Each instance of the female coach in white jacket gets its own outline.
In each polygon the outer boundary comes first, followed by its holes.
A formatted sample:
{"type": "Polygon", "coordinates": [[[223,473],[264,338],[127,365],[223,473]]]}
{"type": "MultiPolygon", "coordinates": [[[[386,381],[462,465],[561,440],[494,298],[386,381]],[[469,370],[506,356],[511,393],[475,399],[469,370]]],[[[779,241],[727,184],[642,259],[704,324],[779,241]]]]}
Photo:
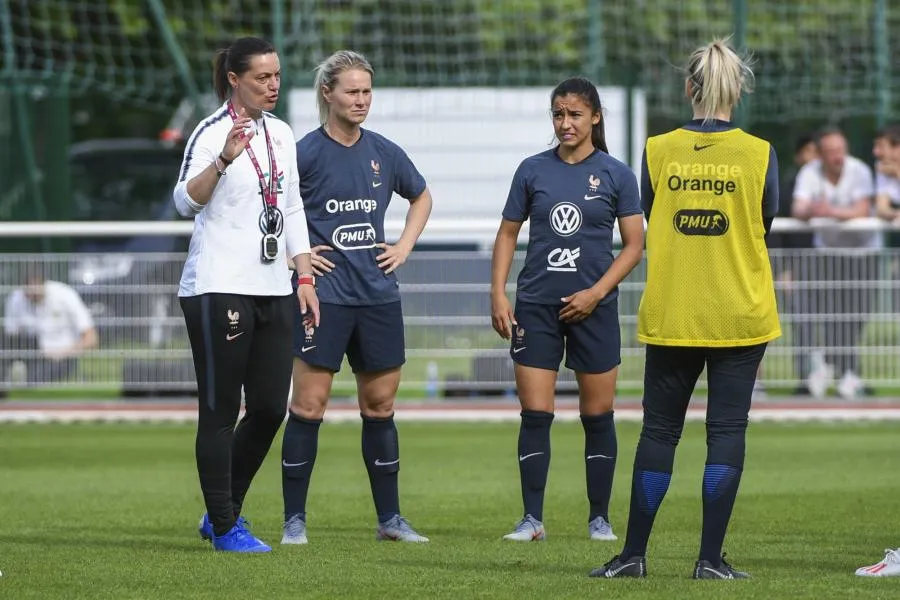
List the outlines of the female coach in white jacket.
{"type": "Polygon", "coordinates": [[[198,125],[188,142],[174,200],[182,216],[194,215],[194,229],[180,285],[179,294],[192,349],[199,391],[199,413],[196,446],[197,468],[207,510],[200,523],[201,536],[212,541],[215,550],[239,552],[268,552],[271,548],[250,534],[241,513],[244,497],[284,418],[292,370],[293,293],[286,258],[290,257],[300,270],[299,301],[312,326],[318,326],[319,310],[311,269],[309,237],[298,185],[294,137],[291,127],[265,111],[274,108],[280,89],[280,65],[273,45],[258,38],[240,38],[218,54],[215,64],[214,84],[222,106],[198,125]],[[244,390],[246,413],[235,429],[244,390]]]}

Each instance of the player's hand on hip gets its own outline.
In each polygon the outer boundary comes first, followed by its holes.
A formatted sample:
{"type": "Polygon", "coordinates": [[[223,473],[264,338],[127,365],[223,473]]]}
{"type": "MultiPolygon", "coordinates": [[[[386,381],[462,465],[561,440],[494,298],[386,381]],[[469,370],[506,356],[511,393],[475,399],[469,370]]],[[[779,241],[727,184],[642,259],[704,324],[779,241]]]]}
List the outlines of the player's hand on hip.
{"type": "Polygon", "coordinates": [[[405,263],[412,249],[399,244],[392,245],[381,242],[374,246],[384,251],[375,257],[379,267],[383,269],[387,275],[400,266],[405,263]]]}
{"type": "Polygon", "coordinates": [[[512,332],[512,328],[517,325],[513,310],[510,302],[507,296],[504,294],[492,298],[491,302],[492,308],[492,325],[495,331],[504,339],[510,339],[512,332]]]}
{"type": "Polygon", "coordinates": [[[300,309],[304,319],[304,323],[310,322],[317,328],[320,323],[320,307],[315,288],[313,285],[305,284],[298,285],[297,293],[300,305],[300,309]]]}
{"type": "Polygon", "coordinates": [[[227,137],[226,142],[221,154],[223,158],[230,162],[234,161],[244,150],[256,133],[251,131],[246,131],[251,122],[250,118],[245,116],[245,109],[242,108],[227,137]]]}
{"type": "Polygon", "coordinates": [[[320,255],[321,252],[333,251],[333,248],[326,245],[317,245],[311,249],[311,263],[314,274],[321,276],[332,271],[335,267],[334,263],[320,255]]]}
{"type": "Polygon", "coordinates": [[[592,313],[603,296],[591,289],[586,289],[575,293],[567,297],[561,298],[562,302],[566,304],[559,313],[560,320],[567,322],[576,322],[584,320],[592,313]]]}

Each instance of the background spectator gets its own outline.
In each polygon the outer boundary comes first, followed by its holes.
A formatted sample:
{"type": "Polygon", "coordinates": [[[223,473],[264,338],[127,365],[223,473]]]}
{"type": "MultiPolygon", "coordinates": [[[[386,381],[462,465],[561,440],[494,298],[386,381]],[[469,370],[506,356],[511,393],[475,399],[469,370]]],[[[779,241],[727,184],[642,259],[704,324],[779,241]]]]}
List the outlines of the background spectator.
{"type": "MultiPolygon", "coordinates": [[[[882,245],[880,232],[824,228],[814,234],[813,242],[819,252],[800,263],[800,280],[813,283],[793,296],[799,303],[793,312],[820,316],[825,338],[821,344],[829,349],[824,356],[812,356],[807,384],[812,395],[819,398],[824,396],[835,374],[842,376],[837,388],[842,398],[851,399],[864,391],[856,348],[873,295],[864,283],[877,280],[877,252],[882,245]]],[[[841,130],[829,126],[816,136],[819,158],[800,168],[794,190],[792,213],[794,217],[806,220],[815,217],[833,218],[841,221],[870,216],[873,208],[873,171],[860,159],[848,155],[847,139],[841,130]]],[[[801,353],[806,355],[813,344],[814,322],[807,332],[800,328],[802,335],[797,341],[801,353]]]]}
{"type": "MultiPolygon", "coordinates": [[[[32,384],[48,383],[68,379],[77,367],[78,357],[86,351],[97,346],[98,338],[91,315],[78,293],[71,287],[63,283],[46,279],[41,265],[34,265],[27,270],[23,286],[11,292],[6,301],[4,315],[3,357],[0,361],[0,371],[4,384],[13,379],[18,384],[26,382],[32,384]]],[[[1,390],[0,394],[5,395],[7,390],[1,390]]]]}

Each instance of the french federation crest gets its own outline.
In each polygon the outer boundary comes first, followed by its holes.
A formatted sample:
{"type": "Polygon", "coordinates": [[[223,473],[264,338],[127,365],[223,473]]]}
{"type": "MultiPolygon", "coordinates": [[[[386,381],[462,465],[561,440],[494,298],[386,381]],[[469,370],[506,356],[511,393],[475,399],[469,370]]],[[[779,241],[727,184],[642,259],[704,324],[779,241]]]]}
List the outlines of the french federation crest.
{"type": "Polygon", "coordinates": [[[382,183],[380,168],[380,163],[373,159],[369,162],[372,170],[372,185],[374,188],[381,187],[382,183]]]}

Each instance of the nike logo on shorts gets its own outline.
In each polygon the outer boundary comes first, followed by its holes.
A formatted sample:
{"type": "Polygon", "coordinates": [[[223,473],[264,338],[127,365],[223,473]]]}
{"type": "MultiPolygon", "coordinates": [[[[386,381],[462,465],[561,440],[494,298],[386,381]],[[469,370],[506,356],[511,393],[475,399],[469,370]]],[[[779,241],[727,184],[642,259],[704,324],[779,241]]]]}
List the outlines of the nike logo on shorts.
{"type": "Polygon", "coordinates": [[[516,354],[528,347],[524,346],[522,347],[516,348],[511,351],[515,354],[516,354]]]}
{"type": "Polygon", "coordinates": [[[244,334],[246,332],[240,332],[236,334],[226,334],[226,341],[231,341],[244,334]]]}
{"type": "Polygon", "coordinates": [[[314,346],[304,346],[301,348],[301,352],[304,353],[317,347],[317,345],[312,345],[314,346]]]}

